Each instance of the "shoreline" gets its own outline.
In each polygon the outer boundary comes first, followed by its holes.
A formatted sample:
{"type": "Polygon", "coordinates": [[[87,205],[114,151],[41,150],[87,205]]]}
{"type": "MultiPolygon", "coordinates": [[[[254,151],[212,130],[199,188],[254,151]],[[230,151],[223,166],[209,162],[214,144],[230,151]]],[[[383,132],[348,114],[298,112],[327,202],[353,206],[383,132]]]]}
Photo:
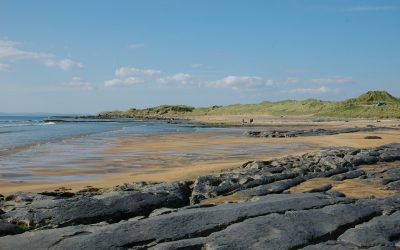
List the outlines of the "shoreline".
{"type": "MultiPolygon", "coordinates": [[[[208,137],[202,139],[203,134],[199,135],[193,133],[175,133],[166,135],[161,141],[158,134],[141,141],[142,146],[138,148],[136,138],[124,140],[115,143],[115,148],[108,149],[103,153],[114,155],[135,153],[135,150],[153,152],[149,155],[143,154],[145,167],[140,169],[126,169],[124,164],[119,162],[99,162],[98,169],[87,170],[78,168],[74,174],[85,173],[85,171],[102,171],[101,166],[121,164],[121,169],[116,172],[103,172],[104,176],[73,181],[43,182],[10,182],[0,181],[0,187],[3,195],[19,191],[48,191],[63,188],[73,191],[78,191],[89,186],[100,188],[107,188],[125,183],[141,181],[156,182],[167,182],[181,180],[194,180],[197,176],[214,173],[225,170],[236,169],[247,161],[256,160],[269,160],[273,158],[291,155],[297,155],[317,150],[323,147],[341,147],[346,146],[367,148],[400,141],[400,131],[395,130],[391,131],[360,132],[345,134],[305,137],[279,138],[252,138],[241,135],[226,139],[208,137]],[[158,152],[165,152],[165,154],[172,150],[190,150],[198,147],[202,150],[206,150],[203,146],[218,145],[222,143],[228,147],[239,145],[247,149],[250,155],[228,159],[216,155],[214,160],[202,161],[197,161],[186,158],[160,156],[158,152]],[[297,148],[289,149],[284,152],[274,151],[267,153],[254,153],[254,144],[259,147],[260,143],[266,145],[270,144],[291,145],[289,144],[304,145],[306,149],[297,148]],[[151,163],[146,163],[146,157],[152,160],[156,160],[164,163],[157,166],[151,163]],[[363,138],[370,135],[375,135],[383,138],[378,140],[368,140],[363,138]],[[166,159],[169,163],[165,164],[166,159]],[[157,139],[158,143],[154,144],[157,139]]],[[[56,170],[46,173],[50,175],[62,174],[64,170],[56,170]]],[[[139,158],[128,158],[124,160],[127,164],[130,162],[135,163],[139,158]]],[[[73,170],[67,169],[65,173],[73,170]]],[[[46,174],[45,170],[40,174],[46,174]]]]}
{"type": "Polygon", "coordinates": [[[239,114],[235,115],[147,115],[117,116],[103,116],[99,115],[81,116],[53,116],[45,121],[62,122],[79,122],[80,120],[83,122],[150,122],[154,121],[181,124],[186,124],[202,126],[219,127],[248,127],[271,126],[277,125],[288,126],[299,126],[303,125],[308,126],[321,126],[344,127],[356,126],[377,125],[381,125],[384,127],[400,127],[400,118],[359,118],[337,117],[324,117],[309,115],[282,115],[284,116],[265,114],[239,114]],[[250,125],[250,119],[254,120],[250,125]],[[242,124],[243,118],[246,123],[242,124]]]}

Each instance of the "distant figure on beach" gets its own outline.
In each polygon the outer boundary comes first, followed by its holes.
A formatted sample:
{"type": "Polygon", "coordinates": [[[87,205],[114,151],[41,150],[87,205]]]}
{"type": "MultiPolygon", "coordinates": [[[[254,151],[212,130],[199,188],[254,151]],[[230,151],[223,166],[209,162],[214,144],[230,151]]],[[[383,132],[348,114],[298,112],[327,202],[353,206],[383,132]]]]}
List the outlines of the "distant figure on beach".
{"type": "Polygon", "coordinates": [[[249,123],[252,124],[253,122],[253,118],[250,118],[250,119],[249,123]]]}

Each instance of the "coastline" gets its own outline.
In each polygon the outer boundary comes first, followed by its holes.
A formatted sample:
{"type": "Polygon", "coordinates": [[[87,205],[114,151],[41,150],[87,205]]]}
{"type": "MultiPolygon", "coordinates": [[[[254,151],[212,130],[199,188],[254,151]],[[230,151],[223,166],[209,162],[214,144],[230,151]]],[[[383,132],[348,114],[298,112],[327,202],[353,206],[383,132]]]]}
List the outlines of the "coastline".
{"type": "MultiPolygon", "coordinates": [[[[19,191],[49,191],[64,188],[71,191],[78,191],[89,186],[100,188],[107,188],[125,183],[142,181],[151,182],[167,182],[181,180],[193,180],[198,176],[236,168],[240,167],[245,162],[253,160],[267,160],[278,157],[283,157],[289,155],[297,155],[317,150],[323,147],[341,147],[345,146],[359,148],[367,148],[400,141],[400,131],[391,130],[389,131],[359,132],[355,133],[306,137],[282,138],[256,138],[246,137],[241,134],[231,135],[231,138],[218,138],[225,133],[206,135],[186,132],[169,134],[162,137],[155,135],[145,138],[129,138],[114,142],[115,146],[104,151],[106,155],[134,154],[140,152],[136,157],[125,157],[122,162],[116,161],[110,161],[91,163],[96,168],[86,169],[75,169],[44,171],[38,173],[43,175],[72,174],[78,175],[84,173],[90,173],[101,174],[98,177],[72,181],[44,182],[8,182],[4,181],[0,182],[0,188],[3,194],[8,194],[19,191]],[[169,152],[183,150],[207,150],[204,146],[223,145],[230,147],[239,146],[247,150],[247,154],[236,157],[229,156],[224,159],[217,151],[209,155],[210,160],[198,160],[188,157],[168,156],[169,152]],[[262,148],[255,153],[255,148],[264,145],[304,145],[300,147],[289,148],[285,150],[279,149],[269,152],[263,152],[262,148]],[[383,138],[378,140],[366,140],[364,136],[375,135],[383,138]],[[102,170],[102,166],[118,166],[116,171],[102,170]],[[130,169],[128,165],[135,165],[138,161],[142,164],[142,168],[130,169]],[[163,151],[165,155],[158,153],[163,151]],[[140,146],[137,145],[140,140],[140,146]]],[[[292,128],[288,126],[277,126],[283,129],[292,128]]]]}

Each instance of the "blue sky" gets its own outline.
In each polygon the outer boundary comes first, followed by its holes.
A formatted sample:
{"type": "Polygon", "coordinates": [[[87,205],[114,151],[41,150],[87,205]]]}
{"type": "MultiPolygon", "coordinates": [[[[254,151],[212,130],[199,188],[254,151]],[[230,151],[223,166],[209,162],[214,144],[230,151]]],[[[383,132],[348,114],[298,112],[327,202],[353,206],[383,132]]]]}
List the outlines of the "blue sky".
{"type": "Polygon", "coordinates": [[[340,100],[358,95],[367,90],[376,89],[386,90],[400,97],[400,1],[354,1],[350,0],[334,1],[312,0],[294,1],[227,1],[221,0],[187,1],[183,0],[103,1],[6,1],[0,2],[0,112],[36,112],[93,113],[103,110],[127,109],[131,107],[147,107],[162,104],[184,104],[198,106],[221,105],[235,103],[253,103],[270,100],[317,98],[331,100],[340,100]]]}

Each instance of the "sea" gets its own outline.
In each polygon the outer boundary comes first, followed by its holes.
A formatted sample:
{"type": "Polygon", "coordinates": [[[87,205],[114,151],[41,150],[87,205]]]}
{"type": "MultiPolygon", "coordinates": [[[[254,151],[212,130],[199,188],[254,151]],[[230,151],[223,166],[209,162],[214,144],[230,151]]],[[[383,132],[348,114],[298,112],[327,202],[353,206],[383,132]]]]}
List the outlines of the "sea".
{"type": "Polygon", "coordinates": [[[55,118],[43,116],[0,116],[0,180],[13,181],[57,181],[82,179],[96,177],[96,174],[62,175],[50,175],[42,176],[30,173],[30,170],[51,169],[76,168],[88,166],[80,166],[79,162],[89,162],[102,160],[104,156],[100,153],[117,139],[140,135],[140,136],[153,135],[157,133],[182,132],[190,131],[207,132],[227,130],[222,128],[217,128],[181,123],[173,124],[162,121],[150,122],[119,121],[88,119],[62,118],[67,122],[54,122],[55,118]]]}

